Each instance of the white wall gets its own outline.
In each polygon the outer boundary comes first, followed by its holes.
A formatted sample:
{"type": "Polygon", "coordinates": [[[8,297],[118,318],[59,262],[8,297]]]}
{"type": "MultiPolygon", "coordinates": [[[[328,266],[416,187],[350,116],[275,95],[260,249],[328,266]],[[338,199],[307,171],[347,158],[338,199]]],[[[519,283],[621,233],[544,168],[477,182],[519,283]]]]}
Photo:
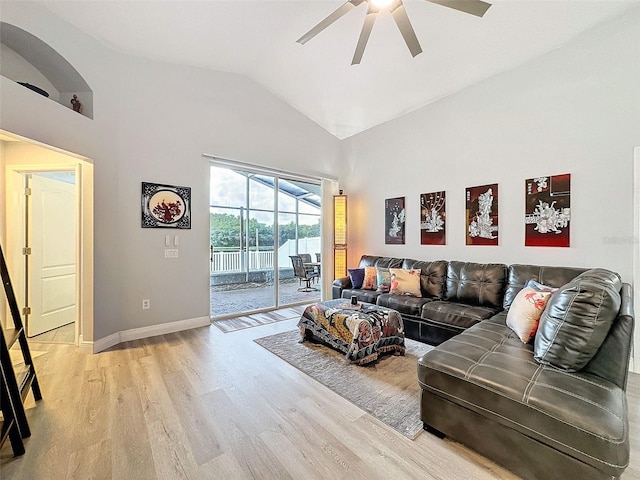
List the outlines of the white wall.
{"type": "Polygon", "coordinates": [[[356,265],[362,253],[422,259],[454,259],[466,261],[603,267],[618,271],[626,282],[632,282],[633,215],[633,147],[640,144],[640,8],[635,13],[586,34],[559,49],[515,70],[499,75],[412,113],[344,141],[345,167],[340,176],[349,199],[350,250],[349,265],[356,265]],[[571,172],[571,248],[524,247],[524,182],[527,178],[571,172]],[[465,246],[465,187],[499,183],[499,246],[465,246]],[[447,246],[421,246],[419,234],[419,194],[446,190],[447,246]],[[406,196],[406,245],[384,245],[384,198],[406,196]]]}
{"type": "Polygon", "coordinates": [[[69,61],[88,82],[94,93],[94,120],[89,119],[44,98],[4,78],[0,78],[0,128],[90,158],[95,165],[95,294],[94,341],[120,331],[209,316],[209,282],[208,241],[209,236],[208,165],[203,153],[305,174],[332,176],[339,159],[339,141],[255,83],[241,76],[135,59],[110,50],[51,15],[48,11],[28,2],[5,2],[1,12],[2,20],[24,29],[45,41],[69,61]],[[140,197],[142,180],[192,187],[192,229],[176,231],[180,238],[179,259],[163,259],[164,239],[167,229],[141,229],[140,197]],[[143,297],[151,300],[151,310],[140,310],[143,297]]]}
{"type": "Polygon", "coordinates": [[[59,101],[59,93],[56,89],[44,75],[20,55],[16,52],[4,44],[0,44],[0,58],[3,60],[0,63],[0,75],[4,76],[17,82],[25,82],[36,86],[44,90],[49,94],[49,98],[55,101],[59,101]]]}

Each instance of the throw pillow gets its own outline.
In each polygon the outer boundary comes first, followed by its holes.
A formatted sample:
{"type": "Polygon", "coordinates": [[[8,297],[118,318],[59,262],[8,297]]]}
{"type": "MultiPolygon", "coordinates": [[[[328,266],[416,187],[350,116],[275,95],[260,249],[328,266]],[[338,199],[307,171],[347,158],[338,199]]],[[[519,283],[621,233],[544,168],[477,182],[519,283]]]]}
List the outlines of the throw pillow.
{"type": "Polygon", "coordinates": [[[506,325],[516,333],[523,343],[528,343],[534,336],[538,328],[539,320],[552,293],[547,291],[539,291],[531,287],[525,287],[517,294],[508,311],[506,319],[506,325]]]}
{"type": "Polygon", "coordinates": [[[364,278],[362,286],[362,289],[369,290],[375,290],[377,286],[376,276],[377,277],[376,267],[370,266],[364,266],[364,278]]]}
{"type": "Polygon", "coordinates": [[[592,269],[581,274],[552,295],[540,320],[539,327],[535,337],[534,356],[538,362],[569,371],[577,371],[583,368],[595,355],[606,337],[619,311],[621,302],[620,291],[622,283],[618,274],[604,269],[592,269]]]}
{"type": "Polygon", "coordinates": [[[538,282],[533,279],[529,279],[525,285],[525,287],[530,287],[538,291],[546,292],[550,292],[552,293],[558,290],[558,288],[556,288],[542,284],[538,282]]]}
{"type": "Polygon", "coordinates": [[[348,273],[351,280],[352,288],[357,289],[361,289],[364,280],[365,270],[362,268],[355,269],[348,269],[348,273]]]}
{"type": "Polygon", "coordinates": [[[376,269],[377,273],[376,277],[377,287],[377,292],[382,293],[389,293],[390,289],[391,277],[390,269],[383,267],[377,267],[376,269]]]}
{"type": "Polygon", "coordinates": [[[407,295],[416,297],[420,297],[422,296],[420,288],[420,276],[421,270],[417,269],[413,270],[390,268],[391,279],[390,288],[390,294],[407,295]]]}

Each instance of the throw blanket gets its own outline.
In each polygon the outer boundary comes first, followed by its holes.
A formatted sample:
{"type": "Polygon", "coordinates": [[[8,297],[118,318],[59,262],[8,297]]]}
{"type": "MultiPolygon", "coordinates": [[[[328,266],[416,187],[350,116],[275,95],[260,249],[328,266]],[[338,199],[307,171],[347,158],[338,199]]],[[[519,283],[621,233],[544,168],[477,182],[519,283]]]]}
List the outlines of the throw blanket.
{"type": "Polygon", "coordinates": [[[376,361],[381,353],[391,353],[395,355],[404,355],[405,349],[403,323],[399,312],[372,304],[360,303],[358,307],[352,307],[346,299],[336,299],[312,305],[306,308],[298,324],[304,340],[309,333],[326,344],[344,353],[348,361],[362,365],[376,361]]]}

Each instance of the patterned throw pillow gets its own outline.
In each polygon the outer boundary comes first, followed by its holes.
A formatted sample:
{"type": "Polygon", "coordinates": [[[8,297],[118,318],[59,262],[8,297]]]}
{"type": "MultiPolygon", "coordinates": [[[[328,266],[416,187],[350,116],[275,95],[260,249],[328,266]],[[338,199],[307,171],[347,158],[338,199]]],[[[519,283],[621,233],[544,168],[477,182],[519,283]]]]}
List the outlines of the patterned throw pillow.
{"type": "Polygon", "coordinates": [[[377,275],[376,273],[377,288],[377,292],[384,293],[389,293],[390,289],[391,278],[391,274],[389,268],[381,267],[376,267],[377,275]]]}
{"type": "Polygon", "coordinates": [[[348,269],[348,273],[351,280],[352,288],[357,289],[363,288],[362,287],[365,271],[362,267],[357,269],[348,269]]]}
{"type": "Polygon", "coordinates": [[[542,284],[538,282],[533,279],[531,279],[526,282],[525,287],[530,287],[538,291],[546,292],[550,292],[552,293],[558,290],[558,288],[556,288],[542,284]]]}
{"type": "Polygon", "coordinates": [[[364,278],[362,286],[362,289],[369,290],[375,290],[377,287],[377,276],[376,267],[370,266],[364,266],[364,278]]]}
{"type": "Polygon", "coordinates": [[[508,311],[506,319],[506,325],[516,333],[523,343],[528,343],[535,335],[542,314],[552,293],[549,291],[541,291],[529,286],[524,288],[517,294],[508,311]]]}
{"type": "Polygon", "coordinates": [[[416,269],[410,270],[406,269],[390,268],[391,279],[390,290],[391,294],[405,295],[417,297],[421,297],[420,280],[421,269],[416,269]]]}

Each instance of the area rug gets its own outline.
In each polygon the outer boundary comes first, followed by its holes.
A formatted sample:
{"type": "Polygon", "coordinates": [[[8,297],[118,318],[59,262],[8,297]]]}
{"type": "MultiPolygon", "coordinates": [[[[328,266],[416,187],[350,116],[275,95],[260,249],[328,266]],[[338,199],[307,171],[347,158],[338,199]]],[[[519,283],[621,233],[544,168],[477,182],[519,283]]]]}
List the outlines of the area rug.
{"type": "Polygon", "coordinates": [[[415,439],[422,430],[422,423],[419,416],[420,410],[420,390],[417,378],[417,361],[420,356],[434,347],[412,340],[406,339],[406,352],[404,356],[383,356],[377,363],[367,366],[358,366],[347,362],[343,354],[323,345],[307,341],[300,344],[300,333],[295,330],[255,339],[257,343],[384,423],[390,426],[410,439],[415,439]]]}

